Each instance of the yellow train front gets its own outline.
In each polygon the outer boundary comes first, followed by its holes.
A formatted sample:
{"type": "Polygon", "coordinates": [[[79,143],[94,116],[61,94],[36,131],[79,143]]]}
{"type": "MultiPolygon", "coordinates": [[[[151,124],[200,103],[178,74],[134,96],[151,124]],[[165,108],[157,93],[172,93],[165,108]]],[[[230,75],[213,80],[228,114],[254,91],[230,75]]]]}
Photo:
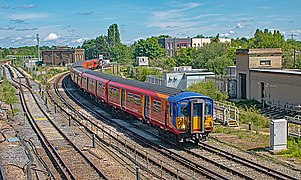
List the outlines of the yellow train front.
{"type": "Polygon", "coordinates": [[[182,141],[191,140],[197,143],[199,140],[204,139],[208,136],[208,133],[212,131],[214,123],[213,118],[213,100],[210,98],[197,93],[191,92],[183,92],[168,98],[169,104],[173,107],[170,115],[170,119],[175,128],[173,131],[177,136],[177,141],[182,141]]]}

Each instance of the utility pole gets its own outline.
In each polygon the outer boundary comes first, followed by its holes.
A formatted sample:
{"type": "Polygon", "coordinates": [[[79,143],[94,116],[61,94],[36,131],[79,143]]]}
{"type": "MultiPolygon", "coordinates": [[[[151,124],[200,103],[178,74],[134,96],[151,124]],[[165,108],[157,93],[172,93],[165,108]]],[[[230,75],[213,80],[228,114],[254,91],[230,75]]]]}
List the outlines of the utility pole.
{"type": "MultiPolygon", "coordinates": [[[[39,40],[39,34],[36,34],[37,42],[38,58],[38,63],[40,63],[40,55],[39,42],[40,38],[39,40]]],[[[35,74],[36,72],[36,63],[35,65],[35,74]]]]}

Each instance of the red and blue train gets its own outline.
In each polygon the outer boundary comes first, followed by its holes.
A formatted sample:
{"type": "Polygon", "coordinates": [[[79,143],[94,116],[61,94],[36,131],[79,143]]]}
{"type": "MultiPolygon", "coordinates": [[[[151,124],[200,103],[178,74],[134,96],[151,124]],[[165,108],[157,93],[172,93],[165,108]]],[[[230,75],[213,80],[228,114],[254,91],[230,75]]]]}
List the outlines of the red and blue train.
{"type": "Polygon", "coordinates": [[[128,113],[158,128],[159,132],[167,133],[175,135],[177,141],[181,142],[190,139],[196,142],[207,137],[209,133],[213,130],[213,100],[206,96],[193,92],[189,92],[174,88],[166,87],[134,80],[126,79],[91,70],[96,69],[99,65],[99,60],[87,60],[85,61],[74,63],[71,69],[71,78],[73,82],[79,86],[79,88],[95,97],[103,103],[112,107],[117,110],[128,113]]]}

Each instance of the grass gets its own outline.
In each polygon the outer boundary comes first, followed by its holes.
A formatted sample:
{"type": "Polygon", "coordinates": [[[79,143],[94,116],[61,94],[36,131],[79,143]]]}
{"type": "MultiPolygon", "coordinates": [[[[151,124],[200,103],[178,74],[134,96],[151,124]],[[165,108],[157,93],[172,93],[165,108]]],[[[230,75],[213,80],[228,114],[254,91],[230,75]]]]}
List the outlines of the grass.
{"type": "Polygon", "coordinates": [[[214,128],[214,133],[218,133],[229,134],[235,135],[240,139],[262,139],[269,140],[269,136],[260,134],[258,132],[254,133],[255,132],[248,131],[237,129],[235,129],[230,127],[216,126],[218,127],[214,128]]]}
{"type": "Polygon", "coordinates": [[[288,147],[287,149],[280,152],[277,154],[284,155],[285,155],[291,158],[291,157],[295,157],[301,159],[301,140],[300,138],[298,139],[297,140],[292,137],[290,137],[288,141],[288,147]]]}

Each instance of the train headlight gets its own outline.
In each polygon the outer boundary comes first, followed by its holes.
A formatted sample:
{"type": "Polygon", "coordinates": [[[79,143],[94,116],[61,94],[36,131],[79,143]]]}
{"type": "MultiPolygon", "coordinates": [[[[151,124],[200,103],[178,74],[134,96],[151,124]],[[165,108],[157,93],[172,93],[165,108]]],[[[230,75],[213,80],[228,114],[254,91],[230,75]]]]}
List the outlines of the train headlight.
{"type": "Polygon", "coordinates": [[[205,119],[205,129],[207,130],[211,130],[212,131],[213,130],[214,120],[213,122],[213,117],[211,116],[206,116],[205,119]]]}

